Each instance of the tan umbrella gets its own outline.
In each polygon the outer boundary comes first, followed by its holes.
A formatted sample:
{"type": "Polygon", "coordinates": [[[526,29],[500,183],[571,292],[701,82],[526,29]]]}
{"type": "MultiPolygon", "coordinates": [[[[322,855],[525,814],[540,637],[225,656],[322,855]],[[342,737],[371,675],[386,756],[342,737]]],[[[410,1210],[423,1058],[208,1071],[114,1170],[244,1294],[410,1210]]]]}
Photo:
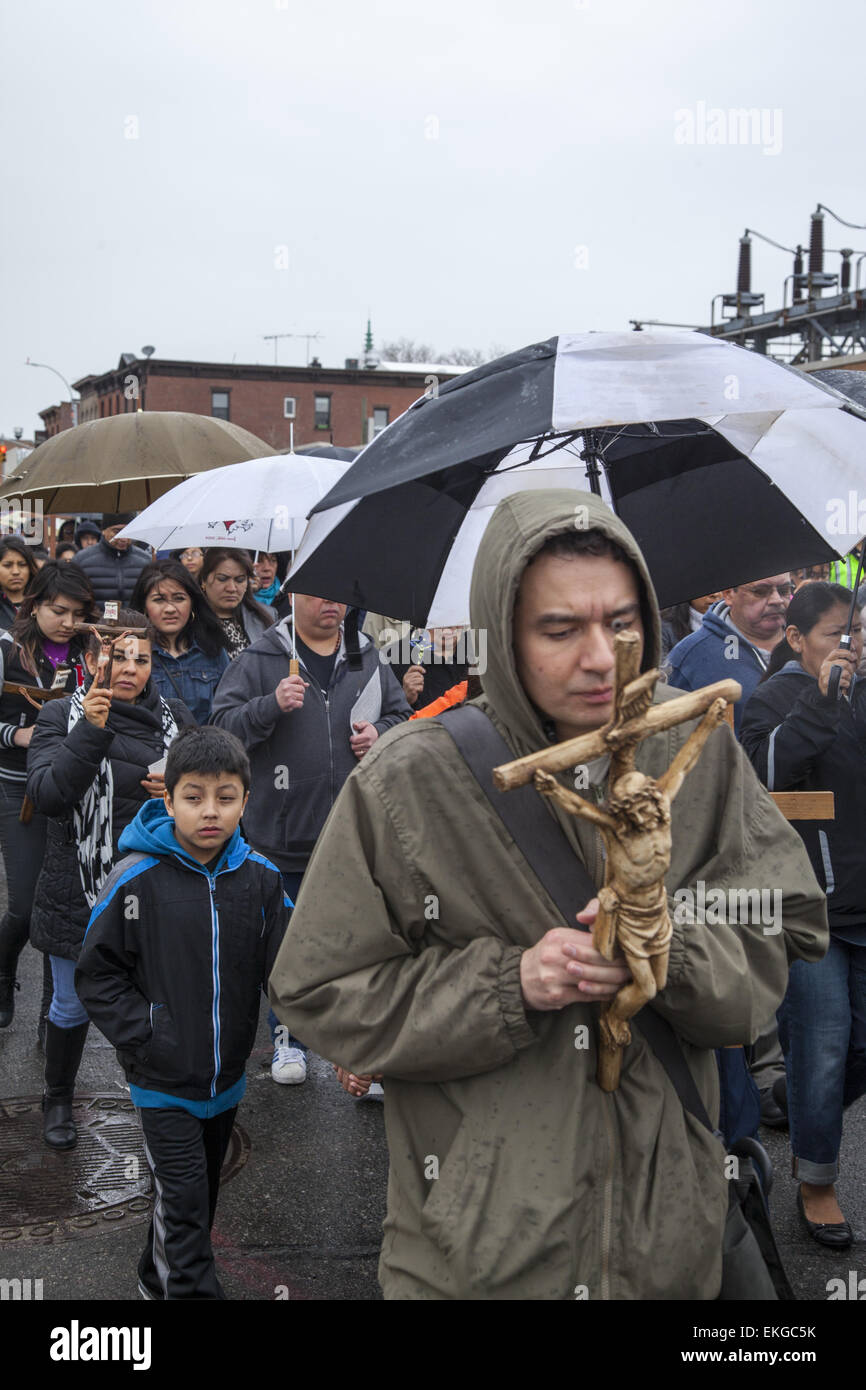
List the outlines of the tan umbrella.
{"type": "Polygon", "coordinates": [[[0,486],[0,499],[15,495],[41,501],[43,513],[92,511],[99,512],[138,511],[193,474],[250,459],[271,455],[277,452],[253,434],[227,421],[185,412],[146,412],[141,410],[88,422],[64,431],[39,445],[0,486]]]}

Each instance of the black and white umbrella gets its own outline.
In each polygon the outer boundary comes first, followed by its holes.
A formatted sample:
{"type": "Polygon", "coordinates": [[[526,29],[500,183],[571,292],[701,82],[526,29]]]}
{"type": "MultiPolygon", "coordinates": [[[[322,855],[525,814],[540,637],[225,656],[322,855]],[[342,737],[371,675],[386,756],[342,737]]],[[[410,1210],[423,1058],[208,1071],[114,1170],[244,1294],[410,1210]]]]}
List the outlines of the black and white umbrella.
{"type": "Polygon", "coordinates": [[[634,534],[647,560],[662,606],[799,566],[822,563],[848,551],[865,529],[851,500],[866,492],[866,412],[823,384],[756,353],[698,333],[627,333],[559,335],[459,376],[421,398],[376,438],[314,510],[291,575],[294,588],[429,625],[468,621],[469,580],[478,542],[496,501],[525,487],[586,486],[604,496],[634,534]]]}

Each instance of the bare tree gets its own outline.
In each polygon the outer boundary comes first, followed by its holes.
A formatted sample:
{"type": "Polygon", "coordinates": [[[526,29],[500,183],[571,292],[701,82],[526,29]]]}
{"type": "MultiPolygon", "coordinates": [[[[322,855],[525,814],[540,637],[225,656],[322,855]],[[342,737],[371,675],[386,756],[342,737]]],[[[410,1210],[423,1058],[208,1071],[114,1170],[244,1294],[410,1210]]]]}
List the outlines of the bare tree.
{"type": "Polygon", "coordinates": [[[400,362],[432,362],[437,360],[434,350],[431,346],[403,337],[381,344],[381,356],[384,360],[400,362]]]}
{"type": "Polygon", "coordinates": [[[405,362],[435,362],[466,367],[476,367],[505,354],[507,350],[499,345],[493,345],[487,350],[456,347],[446,352],[438,352],[428,344],[419,343],[407,338],[400,338],[383,344],[381,348],[381,355],[384,360],[405,362]]]}

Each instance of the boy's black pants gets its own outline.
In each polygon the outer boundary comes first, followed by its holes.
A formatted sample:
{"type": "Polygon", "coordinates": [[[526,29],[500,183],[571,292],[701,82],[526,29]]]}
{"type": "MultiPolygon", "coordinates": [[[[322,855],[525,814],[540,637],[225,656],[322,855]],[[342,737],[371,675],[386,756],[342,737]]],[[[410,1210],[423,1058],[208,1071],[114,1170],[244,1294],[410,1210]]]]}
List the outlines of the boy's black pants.
{"type": "Polygon", "coordinates": [[[139,1278],[156,1299],[221,1299],[225,1297],[216,1275],[210,1237],[219,1192],[220,1172],[237,1112],[236,1106],[212,1118],[203,1120],[180,1108],[139,1108],[146,1154],[154,1179],[154,1211],[145,1247],[138,1265],[139,1278]]]}

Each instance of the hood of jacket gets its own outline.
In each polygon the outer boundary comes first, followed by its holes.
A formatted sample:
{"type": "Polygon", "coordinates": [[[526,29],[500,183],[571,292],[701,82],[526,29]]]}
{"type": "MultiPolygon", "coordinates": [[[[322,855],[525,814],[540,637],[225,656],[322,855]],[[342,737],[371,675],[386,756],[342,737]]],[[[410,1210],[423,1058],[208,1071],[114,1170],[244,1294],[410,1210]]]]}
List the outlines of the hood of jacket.
{"type": "MultiPolygon", "coordinates": [[[[286,653],[291,657],[298,657],[292,637],[293,631],[291,613],[274,624],[260,641],[262,647],[266,642],[269,646],[286,653]]],[[[345,631],[345,625],[341,623],[340,632],[340,644],[337,654],[337,663],[347,658],[345,631]]],[[[364,633],[358,632],[358,644],[361,651],[371,645],[370,639],[364,633]]]]}
{"type": "MultiPolygon", "coordinates": [[[[180,845],[174,835],[174,820],[168,813],[163,802],[156,798],[144,804],[120,836],[118,847],[123,853],[141,853],[160,856],[170,855],[200,871],[204,871],[204,865],[187,853],[180,845]]],[[[233,871],[243,863],[250,851],[250,847],[241,835],[239,826],[225,844],[220,863],[221,867],[225,858],[225,867],[233,871]]]]}
{"type": "Polygon", "coordinates": [[[497,507],[483,535],[474,566],[470,594],[471,628],[487,632],[487,668],[481,679],[486,701],[520,756],[537,750],[549,741],[544,730],[544,717],[530,700],[518,678],[512,639],[513,610],[520,581],[526,566],[551,537],[575,531],[577,515],[588,523],[580,529],[597,531],[621,547],[634,566],[638,578],[644,634],[644,646],[641,671],[658,665],[661,649],[661,623],[658,604],[646,563],[631,532],[598,496],[572,489],[554,489],[516,494],[503,500],[497,507]]]}
{"type": "Polygon", "coordinates": [[[755,649],[756,644],[738,629],[730,618],[730,605],[723,600],[719,600],[708,608],[703,617],[702,628],[707,631],[717,636],[723,641],[733,632],[750,647],[755,649]]]}

